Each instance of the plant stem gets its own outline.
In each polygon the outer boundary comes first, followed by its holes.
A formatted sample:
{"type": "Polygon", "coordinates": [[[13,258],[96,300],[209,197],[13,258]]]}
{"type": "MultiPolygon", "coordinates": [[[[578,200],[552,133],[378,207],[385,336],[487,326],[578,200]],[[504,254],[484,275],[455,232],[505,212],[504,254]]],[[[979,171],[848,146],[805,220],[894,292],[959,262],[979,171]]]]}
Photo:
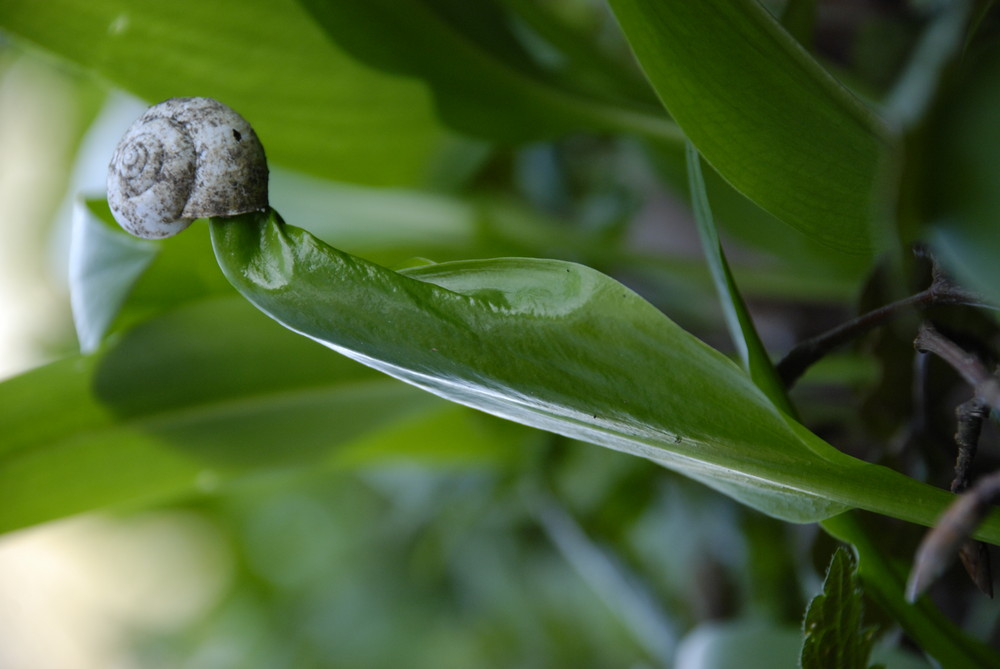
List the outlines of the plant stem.
{"type": "Polygon", "coordinates": [[[815,337],[805,340],[794,347],[776,366],[779,375],[786,388],[790,388],[810,366],[835,349],[888,322],[902,312],[910,308],[921,310],[934,306],[949,305],[985,306],[980,299],[955,287],[942,273],[935,268],[931,285],[923,291],[872,310],[815,337]]]}

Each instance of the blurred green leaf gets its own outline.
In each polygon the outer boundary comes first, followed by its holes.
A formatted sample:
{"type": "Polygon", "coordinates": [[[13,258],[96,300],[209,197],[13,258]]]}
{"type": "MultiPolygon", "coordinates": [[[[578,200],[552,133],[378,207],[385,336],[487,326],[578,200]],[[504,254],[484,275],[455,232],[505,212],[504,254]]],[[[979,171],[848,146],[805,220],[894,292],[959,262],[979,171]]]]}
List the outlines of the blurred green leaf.
{"type": "Polygon", "coordinates": [[[870,253],[880,246],[876,224],[885,213],[888,170],[894,155],[888,133],[881,121],[815,62],[755,0],[709,0],[701,2],[642,0],[611,0],[611,5],[642,66],[669,112],[709,163],[740,192],[788,224],[834,248],[857,254],[870,253]]]}
{"type": "Polygon", "coordinates": [[[969,45],[977,36],[984,23],[996,4],[996,0],[975,0],[973,4],[973,10],[971,15],[967,32],[965,47],[967,49],[969,45]]]}
{"type": "Polygon", "coordinates": [[[968,0],[956,0],[942,5],[935,11],[931,12],[931,17],[908,57],[905,65],[881,105],[882,113],[898,127],[909,129],[917,126],[934,102],[947,70],[961,52],[973,4],[968,0]]]}
{"type": "Polygon", "coordinates": [[[274,665],[427,669],[455,668],[502,669],[518,666],[593,669],[649,664],[650,656],[634,643],[613,611],[608,610],[537,532],[516,482],[490,472],[443,472],[411,468],[382,469],[360,476],[326,478],[287,488],[243,486],[208,506],[226,510],[212,521],[225,526],[243,570],[227,596],[192,633],[181,637],[182,649],[168,648],[143,664],[178,666],[229,641],[234,647],[231,656],[241,669],[273,669],[274,665]]]}
{"type": "Polygon", "coordinates": [[[853,561],[845,549],[838,548],[831,560],[823,585],[822,593],[815,596],[808,607],[803,624],[804,636],[800,664],[803,669],[823,669],[834,667],[845,669],[867,669],[874,640],[874,629],[863,627],[863,594],[857,583],[853,561]]]}
{"type": "MultiPolygon", "coordinates": [[[[764,620],[749,619],[729,622],[713,622],[700,624],[683,640],[674,665],[686,669],[770,669],[774,667],[797,667],[802,645],[802,633],[800,629],[764,620]]],[[[928,669],[931,665],[917,656],[895,648],[877,648],[872,654],[872,659],[888,669],[928,669]]],[[[839,668],[846,665],[822,664],[823,669],[839,668]]]]}
{"type": "Polygon", "coordinates": [[[796,416],[795,411],[788,398],[783,385],[758,334],[731,272],[717,233],[702,174],[699,153],[689,141],[686,146],[686,157],[692,206],[703,249],[723,311],[731,339],[735,346],[742,364],[755,383],[777,407],[790,416],[796,416]]]}
{"type": "Polygon", "coordinates": [[[437,0],[371,0],[361,3],[348,0],[299,0],[313,15],[337,45],[369,65],[395,73],[420,77],[433,89],[441,117],[460,131],[503,141],[518,141],[555,136],[581,130],[609,130],[638,132],[668,142],[678,142],[681,136],[675,125],[654,108],[645,109],[618,105],[559,85],[533,62],[511,33],[504,15],[494,3],[484,0],[473,5],[437,0]]]}
{"type": "Polygon", "coordinates": [[[420,184],[441,147],[444,133],[432,114],[430,97],[420,83],[390,77],[361,66],[336,48],[294,0],[261,2],[177,0],[168,3],[104,0],[82,3],[71,0],[7,0],[0,4],[0,27],[95,72],[151,103],[175,96],[207,95],[224,101],[252,123],[273,162],[328,178],[382,185],[420,184]]]}
{"type": "Polygon", "coordinates": [[[394,459],[447,464],[496,463],[512,445],[509,431],[497,435],[469,420],[471,413],[370,371],[274,325],[240,299],[218,298],[198,302],[151,320],[117,338],[99,355],[72,357],[0,384],[0,497],[0,532],[96,508],[160,503],[197,492],[211,492],[236,476],[293,474],[337,466],[360,466],[394,459]]]}
{"type": "Polygon", "coordinates": [[[627,100],[653,108],[659,106],[655,94],[633,60],[624,56],[628,53],[623,39],[619,40],[620,35],[608,30],[607,21],[614,22],[602,4],[539,2],[535,0],[493,0],[512,11],[510,20],[515,30],[529,46],[534,46],[533,53],[556,71],[559,81],[620,104],[627,100]]]}
{"type": "Polygon", "coordinates": [[[74,322],[81,350],[88,353],[96,350],[127,297],[134,283],[153,261],[160,248],[157,244],[125,234],[112,220],[106,201],[74,202],[73,228],[69,264],[69,276],[74,322]]]}
{"type": "MultiPolygon", "coordinates": [[[[444,397],[522,423],[648,458],[700,481],[775,517],[802,522],[825,518],[851,505],[930,525],[952,496],[891,471],[844,455],[780,413],[739,368],[683,330],[627,288],[590,268],[565,262],[514,258],[446,263],[393,272],[330,247],[300,229],[285,225],[274,211],[212,221],[211,232],[218,260],[229,281],[252,303],[285,326],[375,368],[444,397]]],[[[1000,542],[1000,521],[995,514],[980,531],[988,541],[1000,542]]]]}
{"type": "Polygon", "coordinates": [[[180,306],[212,296],[232,295],[231,287],[221,275],[209,247],[207,226],[201,222],[194,224],[181,235],[153,242],[137,239],[123,232],[113,220],[104,199],[88,201],[86,206],[91,215],[98,214],[103,220],[92,219],[91,225],[76,229],[71,255],[75,259],[88,254],[92,265],[100,263],[103,257],[114,257],[121,252],[118,247],[141,241],[152,255],[147,267],[134,269],[134,275],[127,272],[79,274],[71,274],[71,295],[77,302],[87,297],[86,312],[74,307],[74,318],[100,316],[105,325],[100,333],[95,329],[91,333],[96,339],[89,348],[81,345],[83,352],[95,351],[102,338],[148,320],[180,306]]]}
{"type": "Polygon", "coordinates": [[[794,628],[750,620],[724,623],[710,623],[699,625],[684,639],[678,652],[676,666],[686,669],[769,669],[775,667],[795,667],[801,634],[794,628]]]}
{"type": "Polygon", "coordinates": [[[1000,103],[1000,49],[994,44],[988,52],[962,72],[955,89],[943,104],[932,130],[930,143],[931,153],[922,195],[931,197],[927,205],[932,222],[929,232],[934,247],[943,262],[957,277],[995,302],[1000,301],[1000,265],[995,261],[1000,254],[1000,175],[996,168],[996,157],[1000,149],[1000,128],[993,113],[1000,103]]]}
{"type": "Polygon", "coordinates": [[[780,20],[785,29],[807,50],[812,50],[814,33],[817,15],[817,0],[788,0],[781,14],[780,20]]]}
{"type": "MultiPolygon", "coordinates": [[[[411,255],[418,252],[436,257],[437,253],[456,254],[468,253],[475,247],[481,224],[479,213],[472,202],[459,197],[409,188],[384,188],[342,183],[312,178],[282,170],[273,170],[270,179],[272,206],[308,224],[310,232],[323,239],[333,240],[349,249],[390,259],[402,254],[411,255]],[[337,217],[328,216],[333,211],[338,213],[337,217]]],[[[211,255],[204,244],[201,249],[211,255]]]]}

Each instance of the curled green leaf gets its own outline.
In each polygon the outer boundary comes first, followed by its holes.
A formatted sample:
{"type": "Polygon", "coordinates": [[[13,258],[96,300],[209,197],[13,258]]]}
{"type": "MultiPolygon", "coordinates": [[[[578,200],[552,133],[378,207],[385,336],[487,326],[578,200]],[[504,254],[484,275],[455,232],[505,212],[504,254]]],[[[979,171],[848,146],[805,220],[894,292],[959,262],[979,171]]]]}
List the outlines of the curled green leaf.
{"type": "MultiPolygon", "coordinates": [[[[253,304],[285,326],[372,367],[444,397],[511,420],[647,458],[689,476],[778,518],[808,523],[856,506],[929,525],[950,496],[895,472],[845,456],[781,413],[736,364],[688,333],[631,290],[591,268],[561,261],[515,258],[444,263],[395,272],[326,245],[303,230],[285,224],[274,211],[212,221],[211,232],[217,258],[227,278],[253,304]]],[[[980,531],[990,541],[1000,541],[1000,523],[992,517],[980,531]]]]}

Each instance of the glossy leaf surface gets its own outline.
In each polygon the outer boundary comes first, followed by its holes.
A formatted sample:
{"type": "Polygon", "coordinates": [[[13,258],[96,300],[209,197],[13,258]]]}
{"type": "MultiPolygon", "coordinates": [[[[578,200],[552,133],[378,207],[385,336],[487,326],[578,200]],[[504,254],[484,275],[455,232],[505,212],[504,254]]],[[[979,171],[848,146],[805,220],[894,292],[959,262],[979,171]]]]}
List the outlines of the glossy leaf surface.
{"type": "MultiPolygon", "coordinates": [[[[843,455],[780,413],[736,365],[683,330],[627,288],[592,269],[566,262],[514,258],[448,263],[394,272],[329,247],[302,230],[284,224],[274,212],[212,221],[212,235],[217,257],[226,276],[252,303],[287,327],[373,367],[442,396],[512,420],[651,459],[690,476],[774,516],[795,521],[821,520],[852,505],[926,524],[932,522],[950,496],[887,469],[866,464],[843,455]]],[[[993,541],[1000,539],[1000,523],[993,517],[981,532],[993,541]]]]}
{"type": "Polygon", "coordinates": [[[238,298],[208,299],[155,318],[125,334],[99,354],[67,359],[0,384],[0,434],[0,532],[97,508],[160,503],[197,492],[211,492],[239,475],[281,476],[332,467],[417,458],[423,463],[496,463],[513,442],[479,426],[483,418],[356,365],[274,325],[238,298]]]}
{"type": "Polygon", "coordinates": [[[887,195],[887,171],[893,153],[884,125],[804,51],[755,0],[710,0],[699,2],[676,0],[611,0],[611,5],[642,66],[670,114],[709,163],[740,192],[782,220],[823,243],[844,251],[861,254],[877,249],[874,231],[887,195]]]}

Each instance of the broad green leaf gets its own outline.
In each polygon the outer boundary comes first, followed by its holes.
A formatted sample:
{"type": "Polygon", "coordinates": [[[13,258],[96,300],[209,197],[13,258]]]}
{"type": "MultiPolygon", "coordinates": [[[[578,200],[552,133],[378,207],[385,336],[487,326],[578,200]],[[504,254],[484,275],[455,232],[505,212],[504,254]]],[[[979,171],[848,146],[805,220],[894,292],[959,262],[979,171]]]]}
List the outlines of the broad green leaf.
{"type": "Polygon", "coordinates": [[[205,300],[155,318],[120,336],[99,355],[73,357],[0,384],[0,532],[93,509],[161,503],[189,494],[210,492],[238,476],[297,475],[326,468],[402,460],[459,465],[498,462],[518,436],[481,427],[483,418],[372,372],[274,325],[236,297],[205,300]]]}
{"type": "Polygon", "coordinates": [[[96,73],[151,103],[186,94],[216,97],[243,114],[253,125],[273,162],[325,177],[382,185],[421,183],[442,142],[443,132],[433,114],[430,97],[420,83],[390,77],[361,66],[334,47],[295,0],[273,0],[266,2],[175,0],[168,2],[132,2],[128,0],[95,0],[83,3],[72,0],[6,0],[0,4],[0,27],[96,73]]]}
{"type": "Polygon", "coordinates": [[[755,327],[730,270],[716,230],[701,170],[700,155],[689,141],[686,146],[686,157],[692,205],[703,249],[723,311],[729,332],[742,364],[758,387],[769,397],[772,402],[790,416],[794,416],[795,412],[755,327]]]}
{"type": "Polygon", "coordinates": [[[824,669],[828,667],[836,667],[844,669],[866,669],[874,640],[874,629],[863,627],[863,594],[857,582],[853,562],[846,550],[839,547],[833,556],[826,575],[821,593],[815,596],[808,606],[803,624],[804,636],[800,664],[803,669],[824,669]]]}
{"type": "MultiPolygon", "coordinates": [[[[287,204],[290,213],[307,222],[309,231],[322,239],[333,240],[346,249],[393,268],[412,264],[416,256],[426,255],[436,261],[495,255],[545,256],[555,253],[613,271],[624,267],[633,273],[654,274],[657,285],[668,287],[661,301],[692,321],[704,317],[704,301],[690,299],[708,286],[704,266],[691,260],[636,253],[616,243],[610,244],[596,232],[567,226],[503,199],[466,198],[407,189],[390,189],[331,182],[281,170],[272,172],[272,202],[287,204]],[[335,210],[337,217],[326,216],[335,210]]],[[[94,272],[74,271],[71,289],[76,305],[75,317],[106,323],[101,331],[115,332],[190,301],[233,291],[219,270],[208,239],[208,225],[198,221],[181,235],[140,246],[154,251],[155,259],[134,283],[120,269],[108,270],[107,258],[117,258],[123,250],[141,242],[117,228],[103,200],[87,201],[87,212],[100,212],[105,222],[97,229],[81,229],[72,253],[78,261],[84,254],[94,257],[94,272]]],[[[779,284],[781,277],[760,272],[747,281],[750,286],[779,284]]]]}
{"type": "MultiPolygon", "coordinates": [[[[733,269],[744,292],[756,292],[765,274],[776,280],[773,294],[780,299],[798,299],[797,294],[808,300],[832,300],[840,302],[854,299],[858,285],[870,270],[870,259],[862,255],[844,253],[821,243],[814,238],[789,226],[757,205],[737,191],[712,168],[702,162],[706,190],[719,232],[734,242],[763,253],[765,258],[759,258],[744,272],[738,264],[733,269]]],[[[687,198],[689,193],[685,151],[668,148],[657,147],[652,154],[658,171],[678,195],[687,198]]]]}
{"type": "Polygon", "coordinates": [[[559,85],[532,61],[506,28],[506,18],[492,2],[469,4],[424,0],[300,0],[337,45],[372,67],[423,79],[433,90],[441,117],[453,127],[467,133],[505,141],[518,141],[556,136],[579,130],[634,131],[669,143],[679,141],[681,136],[675,125],[654,108],[646,109],[621,106],[559,85]]]}
{"type": "MultiPolygon", "coordinates": [[[[590,268],[559,261],[514,258],[447,263],[394,272],[327,246],[304,231],[284,224],[274,211],[212,221],[211,230],[217,258],[227,278],[252,303],[285,326],[375,368],[444,397],[514,421],[645,457],[707,484],[775,517],[802,522],[822,519],[853,505],[923,524],[931,524],[952,496],[892,471],[847,457],[783,415],[736,365],[689,334],[624,286],[590,268]]],[[[979,532],[987,541],[1000,542],[1000,524],[995,514],[979,532]]]]}
{"type": "Polygon", "coordinates": [[[816,21],[817,7],[817,0],[788,0],[781,14],[781,23],[790,34],[807,50],[812,50],[813,36],[816,21]]]}
{"type": "Polygon", "coordinates": [[[888,193],[893,148],[884,125],[801,48],[755,0],[704,0],[696,3],[679,0],[609,0],[612,7],[638,59],[668,111],[706,160],[741,193],[785,222],[831,247],[857,254],[869,253],[880,246],[878,235],[888,193]]]}

